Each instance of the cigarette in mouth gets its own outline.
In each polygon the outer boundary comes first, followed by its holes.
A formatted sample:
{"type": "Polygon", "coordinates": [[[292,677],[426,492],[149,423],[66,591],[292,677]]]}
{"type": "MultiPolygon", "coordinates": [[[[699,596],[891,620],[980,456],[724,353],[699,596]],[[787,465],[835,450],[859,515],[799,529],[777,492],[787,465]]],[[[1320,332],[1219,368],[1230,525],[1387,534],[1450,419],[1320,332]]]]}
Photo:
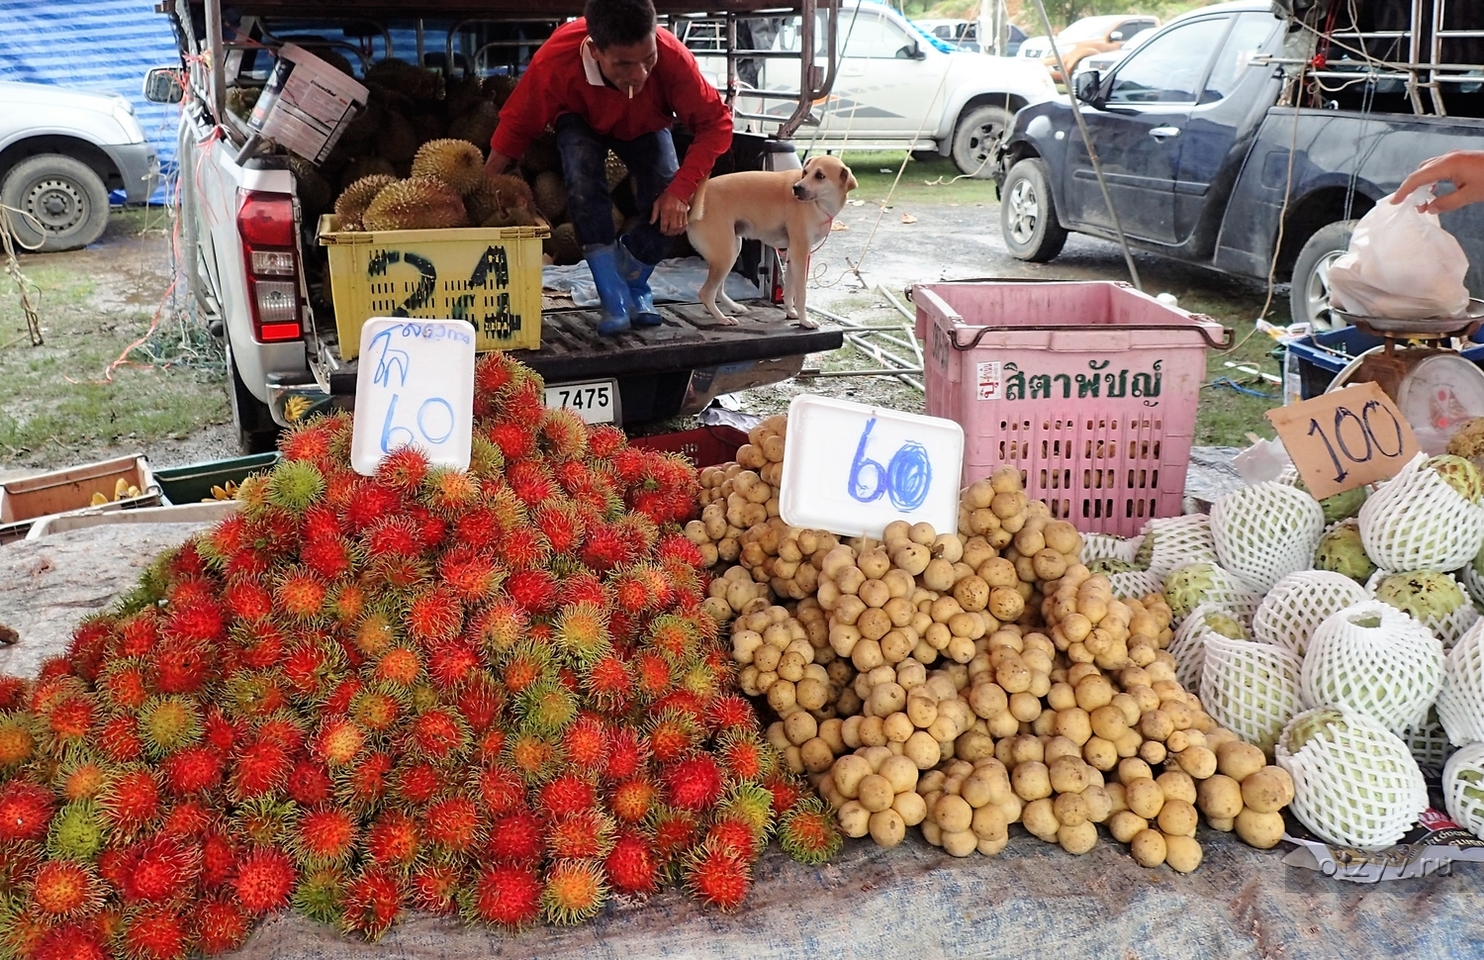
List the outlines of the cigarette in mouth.
{"type": "Polygon", "coordinates": [[[632,100],[634,93],[634,89],[632,85],[628,85],[628,99],[632,100]]]}

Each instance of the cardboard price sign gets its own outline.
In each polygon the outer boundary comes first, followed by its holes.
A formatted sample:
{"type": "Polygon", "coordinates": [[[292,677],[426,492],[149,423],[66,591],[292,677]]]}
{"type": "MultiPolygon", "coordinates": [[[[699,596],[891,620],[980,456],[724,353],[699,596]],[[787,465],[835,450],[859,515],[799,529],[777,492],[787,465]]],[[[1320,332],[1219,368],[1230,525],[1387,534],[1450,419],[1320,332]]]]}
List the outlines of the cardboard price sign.
{"type": "Polygon", "coordinates": [[[354,471],[370,477],[388,453],[410,443],[425,452],[431,464],[466,470],[471,456],[475,357],[475,329],[464,320],[424,320],[405,318],[372,318],[362,327],[351,457],[354,471]]]}
{"type": "Polygon", "coordinates": [[[1395,476],[1403,466],[1421,451],[1412,429],[1391,399],[1374,383],[1366,382],[1267,412],[1266,417],[1272,423],[1310,493],[1318,500],[1395,476]]]}

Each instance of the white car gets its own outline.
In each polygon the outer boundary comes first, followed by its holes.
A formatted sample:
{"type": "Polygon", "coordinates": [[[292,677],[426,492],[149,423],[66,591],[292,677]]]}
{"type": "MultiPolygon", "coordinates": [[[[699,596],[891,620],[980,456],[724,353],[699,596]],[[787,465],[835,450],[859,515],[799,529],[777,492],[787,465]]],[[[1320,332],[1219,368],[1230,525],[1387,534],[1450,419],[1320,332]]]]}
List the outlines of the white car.
{"type": "MultiPolygon", "coordinates": [[[[799,146],[817,150],[882,149],[929,151],[951,158],[964,174],[984,178],[992,176],[996,146],[1014,113],[1025,106],[1051,100],[1058,95],[1048,71],[1037,61],[940,50],[895,10],[870,0],[842,0],[838,32],[841,55],[838,75],[829,96],[817,101],[809,123],[794,137],[799,146]]],[[[767,133],[767,117],[787,118],[796,105],[781,98],[749,97],[745,91],[738,97],[738,128],[767,133]]],[[[758,59],[755,69],[757,88],[773,91],[798,90],[799,68],[785,59],[758,59]]],[[[724,58],[713,56],[698,36],[685,38],[704,70],[721,87],[728,69],[724,58]]],[[[795,17],[781,20],[770,48],[777,53],[800,50],[800,22],[795,17]]],[[[815,34],[820,44],[826,35],[822,13],[815,34]]]]}
{"type": "Polygon", "coordinates": [[[0,203],[24,213],[10,219],[23,246],[45,252],[78,249],[97,240],[107,225],[110,191],[121,190],[128,202],[143,202],[153,193],[159,172],[155,148],[148,142],[128,100],[114,94],[85,93],[45,84],[0,81],[0,203]]]}
{"type": "Polygon", "coordinates": [[[1159,27],[1150,27],[1136,33],[1122,44],[1119,49],[1090,55],[1079,61],[1073,72],[1073,77],[1090,70],[1095,70],[1104,75],[1121,61],[1158,32],[1159,27]]]}

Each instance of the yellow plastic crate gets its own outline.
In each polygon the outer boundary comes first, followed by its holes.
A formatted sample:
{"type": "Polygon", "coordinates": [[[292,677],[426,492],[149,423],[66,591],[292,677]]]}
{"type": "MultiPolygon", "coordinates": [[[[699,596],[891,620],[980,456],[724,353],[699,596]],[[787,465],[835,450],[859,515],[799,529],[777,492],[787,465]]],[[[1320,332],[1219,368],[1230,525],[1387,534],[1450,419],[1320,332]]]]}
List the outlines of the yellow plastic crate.
{"type": "Polygon", "coordinates": [[[369,232],[337,230],[337,217],[332,214],[319,218],[318,243],[328,248],[330,285],[342,358],[349,360],[358,354],[361,328],[369,318],[381,316],[467,320],[477,329],[477,351],[539,349],[541,339],[542,239],[550,235],[546,227],[466,228],[369,232]]]}

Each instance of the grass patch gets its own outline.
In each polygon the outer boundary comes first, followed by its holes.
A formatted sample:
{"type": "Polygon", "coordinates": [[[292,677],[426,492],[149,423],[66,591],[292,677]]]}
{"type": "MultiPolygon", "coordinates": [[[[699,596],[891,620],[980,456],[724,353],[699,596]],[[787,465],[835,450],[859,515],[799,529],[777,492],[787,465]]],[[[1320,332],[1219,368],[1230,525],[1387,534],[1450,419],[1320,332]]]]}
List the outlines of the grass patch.
{"type": "MultiPolygon", "coordinates": [[[[1268,410],[1282,406],[1282,386],[1245,370],[1226,365],[1232,363],[1282,378],[1281,363],[1273,357],[1275,342],[1265,334],[1256,330],[1254,319],[1262,308],[1263,297],[1237,295],[1219,298],[1181,295],[1179,304],[1183,309],[1213,317],[1232,330],[1233,346],[1225,350],[1207,349],[1207,378],[1200,395],[1194,443],[1198,445],[1249,446],[1248,432],[1271,439],[1275,434],[1264,415],[1268,410]],[[1243,391],[1252,391],[1266,396],[1256,396],[1243,391]]],[[[1287,323],[1286,314],[1270,317],[1274,323],[1287,323]]]]}
{"type": "MultiPolygon", "coordinates": [[[[98,284],[88,272],[62,254],[29,259],[23,270],[39,291],[37,301],[45,344],[31,346],[20,301],[8,277],[0,295],[0,464],[69,463],[75,455],[118,444],[142,447],[161,439],[182,437],[205,423],[224,423],[231,417],[218,350],[205,335],[195,337],[166,319],[154,337],[131,355],[131,362],[115,370],[111,381],[104,379],[108,366],[149,328],[150,316],[141,312],[100,310],[90,303],[98,284]]],[[[148,211],[132,215],[144,221],[148,211]]]]}
{"type": "Polygon", "coordinates": [[[897,174],[908,155],[906,151],[871,151],[847,149],[836,153],[851,169],[859,184],[851,198],[879,204],[890,196],[894,206],[916,203],[930,203],[950,205],[992,204],[998,201],[993,180],[964,178],[950,159],[935,156],[928,160],[908,159],[900,181],[896,182],[897,174]]]}

